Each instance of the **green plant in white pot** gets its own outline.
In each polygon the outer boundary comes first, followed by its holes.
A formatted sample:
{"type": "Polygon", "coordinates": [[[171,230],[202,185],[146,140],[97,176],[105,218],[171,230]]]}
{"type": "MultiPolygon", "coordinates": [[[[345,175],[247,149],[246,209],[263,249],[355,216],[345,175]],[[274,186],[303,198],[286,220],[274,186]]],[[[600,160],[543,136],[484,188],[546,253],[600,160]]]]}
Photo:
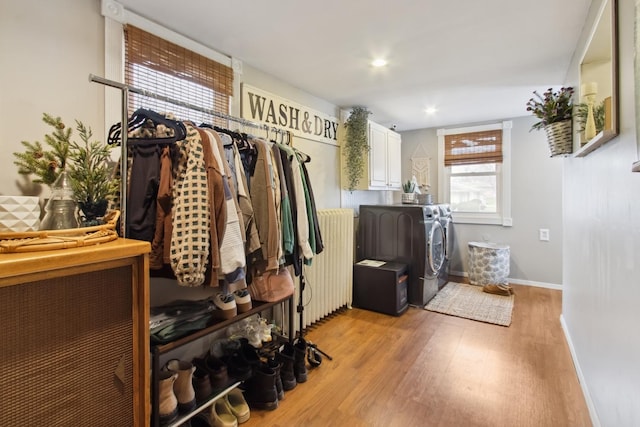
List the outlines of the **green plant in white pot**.
{"type": "Polygon", "coordinates": [[[409,180],[402,184],[403,190],[402,199],[402,203],[415,203],[416,199],[416,192],[415,194],[416,184],[414,180],[409,180]]]}

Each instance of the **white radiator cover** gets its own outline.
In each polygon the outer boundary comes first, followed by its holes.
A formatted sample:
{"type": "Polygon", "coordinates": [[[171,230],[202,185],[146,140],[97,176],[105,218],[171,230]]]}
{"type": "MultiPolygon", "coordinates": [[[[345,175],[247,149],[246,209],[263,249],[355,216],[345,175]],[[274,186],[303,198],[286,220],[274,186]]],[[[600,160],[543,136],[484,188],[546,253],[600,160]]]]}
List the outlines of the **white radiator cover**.
{"type": "MultiPolygon", "coordinates": [[[[353,268],[354,256],[354,209],[324,209],[317,211],[319,224],[324,246],[323,252],[314,256],[311,266],[303,266],[303,272],[305,283],[305,288],[303,292],[303,329],[344,306],[351,307],[352,299],[353,268]]],[[[299,302],[300,282],[296,279],[295,302],[296,306],[299,302]]],[[[300,315],[296,312],[294,319],[296,332],[300,330],[300,315]]]]}

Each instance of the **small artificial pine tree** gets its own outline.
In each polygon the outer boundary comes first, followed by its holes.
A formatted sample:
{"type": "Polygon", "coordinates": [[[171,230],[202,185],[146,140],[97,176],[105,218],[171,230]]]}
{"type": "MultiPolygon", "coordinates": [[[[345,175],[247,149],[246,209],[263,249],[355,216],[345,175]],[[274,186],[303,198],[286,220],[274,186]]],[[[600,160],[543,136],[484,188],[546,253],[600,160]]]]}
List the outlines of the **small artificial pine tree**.
{"type": "Polygon", "coordinates": [[[13,152],[16,159],[13,163],[18,166],[18,173],[25,175],[35,175],[37,178],[32,182],[49,185],[53,184],[61,173],[66,167],[67,161],[69,157],[71,144],[70,140],[72,129],[66,127],[59,117],[54,117],[44,112],[42,120],[47,124],[54,128],[53,132],[44,136],[46,144],[52,149],[46,151],[39,141],[32,143],[24,140],[20,143],[27,149],[22,153],[13,152]]]}
{"type": "Polygon", "coordinates": [[[92,129],[87,127],[81,122],[76,119],[78,134],[84,144],[79,144],[75,141],[71,143],[70,158],[73,162],[69,166],[69,176],[74,194],[74,198],[83,210],[83,204],[88,208],[92,205],[105,202],[115,195],[120,182],[112,177],[112,167],[110,167],[110,147],[98,141],[90,141],[92,134],[92,129]]]}

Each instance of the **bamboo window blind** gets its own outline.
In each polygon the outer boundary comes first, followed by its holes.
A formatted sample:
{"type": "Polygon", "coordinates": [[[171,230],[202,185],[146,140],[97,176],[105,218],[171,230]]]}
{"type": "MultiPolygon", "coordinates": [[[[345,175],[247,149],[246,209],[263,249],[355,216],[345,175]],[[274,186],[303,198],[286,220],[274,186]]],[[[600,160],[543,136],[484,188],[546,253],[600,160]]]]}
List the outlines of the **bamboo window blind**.
{"type": "Polygon", "coordinates": [[[445,153],[444,162],[446,166],[479,164],[486,163],[502,163],[503,158],[502,151],[502,130],[492,130],[476,132],[446,135],[444,143],[445,153]]]}
{"type": "MultiPolygon", "coordinates": [[[[126,84],[170,98],[178,100],[223,114],[229,114],[229,100],[233,93],[233,70],[229,67],[128,24],[125,28],[125,80],[126,84]]],[[[226,120],[208,114],[133,93],[129,93],[130,115],[138,108],[148,108],[160,112],[170,112],[180,119],[193,121],[197,123],[204,122],[225,127],[226,120]]]]}

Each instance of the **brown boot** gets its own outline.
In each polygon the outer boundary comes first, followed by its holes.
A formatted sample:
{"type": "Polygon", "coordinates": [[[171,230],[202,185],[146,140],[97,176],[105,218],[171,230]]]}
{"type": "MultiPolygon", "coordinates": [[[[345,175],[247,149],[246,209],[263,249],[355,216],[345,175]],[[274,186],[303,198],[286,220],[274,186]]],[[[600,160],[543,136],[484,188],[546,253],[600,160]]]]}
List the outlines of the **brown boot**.
{"type": "Polygon", "coordinates": [[[168,371],[160,371],[159,376],[159,382],[158,386],[159,392],[159,416],[161,425],[165,425],[170,423],[177,418],[178,412],[177,404],[177,399],[174,393],[173,386],[177,378],[178,374],[168,371]]]}
{"type": "Polygon", "coordinates": [[[193,386],[193,372],[196,370],[192,363],[175,359],[168,361],[166,367],[169,371],[177,374],[177,378],[173,387],[177,399],[179,412],[182,413],[186,413],[192,411],[196,406],[195,392],[193,386]]]}

